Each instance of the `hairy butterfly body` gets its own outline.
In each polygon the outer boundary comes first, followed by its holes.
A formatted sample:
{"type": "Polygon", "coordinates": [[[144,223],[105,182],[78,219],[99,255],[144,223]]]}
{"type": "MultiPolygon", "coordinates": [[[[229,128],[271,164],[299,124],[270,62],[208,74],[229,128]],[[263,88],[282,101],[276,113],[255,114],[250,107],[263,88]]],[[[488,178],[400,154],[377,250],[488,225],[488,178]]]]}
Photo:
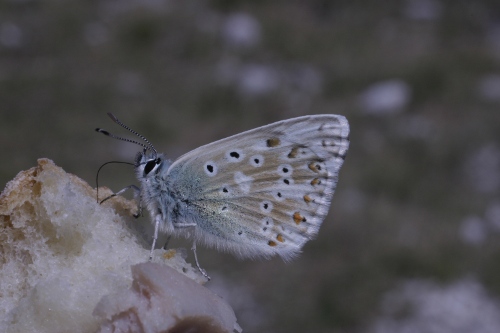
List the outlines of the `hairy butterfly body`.
{"type": "MultiPolygon", "coordinates": [[[[157,152],[145,137],[144,151],[138,154],[135,165],[136,173],[141,185],[140,197],[154,219],[155,227],[155,240],[159,231],[174,235],[192,237],[195,245],[200,242],[243,258],[270,257],[278,254],[286,261],[298,254],[305,243],[314,237],[327,214],[338,179],[339,171],[344,161],[349,145],[349,125],[345,117],[338,115],[312,115],[285,120],[235,135],[198,148],[171,162],[157,152]]],[[[138,135],[120,122],[117,118],[110,114],[114,121],[138,135]]],[[[97,129],[107,135],[115,137],[104,130],[97,129]]]]}

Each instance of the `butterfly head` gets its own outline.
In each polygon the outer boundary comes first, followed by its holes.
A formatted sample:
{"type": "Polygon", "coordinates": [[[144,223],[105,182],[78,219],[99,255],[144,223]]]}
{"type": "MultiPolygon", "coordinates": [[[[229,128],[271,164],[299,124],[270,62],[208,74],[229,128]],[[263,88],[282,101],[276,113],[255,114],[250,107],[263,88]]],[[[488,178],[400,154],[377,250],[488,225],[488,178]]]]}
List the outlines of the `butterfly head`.
{"type": "Polygon", "coordinates": [[[167,164],[165,158],[162,154],[158,154],[153,145],[142,135],[125,125],[116,117],[110,113],[107,114],[114,122],[142,139],[144,143],[114,135],[105,130],[98,128],[95,130],[107,136],[120,140],[136,144],[143,147],[143,151],[138,153],[135,159],[135,165],[137,176],[141,179],[146,179],[155,175],[167,164]]]}
{"type": "Polygon", "coordinates": [[[135,166],[137,175],[140,179],[143,178],[147,178],[156,175],[162,168],[165,164],[166,160],[162,154],[156,154],[156,152],[150,152],[145,148],[144,151],[137,154],[135,161],[135,166]]]}

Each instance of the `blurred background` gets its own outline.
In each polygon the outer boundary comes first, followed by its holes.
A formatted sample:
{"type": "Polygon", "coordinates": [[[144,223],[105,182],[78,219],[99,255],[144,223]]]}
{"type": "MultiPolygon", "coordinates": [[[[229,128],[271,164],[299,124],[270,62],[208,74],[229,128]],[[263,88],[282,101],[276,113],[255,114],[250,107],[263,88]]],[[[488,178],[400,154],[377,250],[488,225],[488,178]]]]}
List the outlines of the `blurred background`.
{"type": "MultiPolygon", "coordinates": [[[[140,148],[93,132],[99,126],[119,135],[129,136],[106,116],[107,111],[149,138],[156,148],[173,159],[196,147],[239,132],[287,118],[309,114],[330,113],[346,115],[351,125],[351,146],[329,214],[317,238],[306,245],[300,258],[286,265],[278,258],[268,261],[238,261],[230,255],[199,248],[200,261],[214,279],[209,285],[230,302],[245,332],[480,332],[500,332],[500,1],[404,0],[379,2],[319,0],[288,1],[168,0],[111,0],[75,1],[5,0],[0,5],[0,183],[2,187],[20,171],[35,166],[37,158],[46,157],[95,186],[96,171],[102,163],[112,160],[131,161],[140,148]]],[[[136,181],[131,166],[115,165],[101,171],[100,182],[116,191],[136,181]]],[[[150,223],[146,215],[141,222],[150,223]]]]}

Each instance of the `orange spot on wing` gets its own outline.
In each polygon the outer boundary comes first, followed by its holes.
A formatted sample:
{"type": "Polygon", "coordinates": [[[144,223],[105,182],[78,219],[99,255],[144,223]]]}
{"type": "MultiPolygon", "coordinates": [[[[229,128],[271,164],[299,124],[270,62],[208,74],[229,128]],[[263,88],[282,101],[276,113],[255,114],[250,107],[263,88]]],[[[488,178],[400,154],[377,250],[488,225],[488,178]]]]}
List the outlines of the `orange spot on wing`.
{"type": "Polygon", "coordinates": [[[315,186],[316,185],[320,184],[321,182],[318,178],[314,178],[311,182],[311,185],[315,186]]]}
{"type": "Polygon", "coordinates": [[[293,219],[294,221],[297,225],[301,223],[301,222],[305,222],[308,220],[305,217],[300,214],[300,212],[295,212],[293,215],[293,219]]]}
{"type": "Polygon", "coordinates": [[[293,215],[293,219],[296,224],[299,224],[302,220],[303,218],[300,214],[300,212],[295,212],[293,215]]]}
{"type": "Polygon", "coordinates": [[[308,195],[304,195],[304,196],[303,198],[306,203],[310,203],[312,200],[312,198],[308,195]]]}
{"type": "Polygon", "coordinates": [[[288,155],[288,158],[295,158],[297,156],[299,148],[298,147],[294,147],[290,152],[288,155]]]}
{"type": "Polygon", "coordinates": [[[317,173],[321,170],[321,167],[318,163],[314,162],[313,162],[308,165],[308,167],[309,169],[317,173]]]}
{"type": "Polygon", "coordinates": [[[278,234],[276,238],[279,242],[284,242],[284,239],[282,235],[280,234],[278,234]]]}
{"type": "Polygon", "coordinates": [[[279,145],[280,143],[280,139],[275,137],[273,138],[271,138],[266,141],[267,147],[275,147],[279,145]]]}
{"type": "Polygon", "coordinates": [[[271,241],[268,242],[268,245],[272,247],[276,246],[277,244],[277,243],[271,240],[271,241]]]}

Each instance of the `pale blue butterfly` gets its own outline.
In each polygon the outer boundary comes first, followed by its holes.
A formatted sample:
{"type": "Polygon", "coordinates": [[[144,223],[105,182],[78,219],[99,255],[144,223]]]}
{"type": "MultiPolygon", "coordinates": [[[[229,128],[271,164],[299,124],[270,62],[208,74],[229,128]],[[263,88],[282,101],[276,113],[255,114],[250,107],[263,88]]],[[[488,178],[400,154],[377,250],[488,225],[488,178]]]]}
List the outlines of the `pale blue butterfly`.
{"type": "Polygon", "coordinates": [[[349,145],[349,125],[347,119],[340,115],[313,115],[289,119],[251,130],[214,142],[191,151],[172,162],[157,152],[148,140],[122,123],[114,115],[107,113],[113,121],[141,138],[145,144],[115,136],[101,129],[96,130],[114,138],[135,143],[145,147],[137,156],[135,166],[140,188],[132,185],[119,192],[132,188],[140,193],[141,202],[145,204],[154,220],[155,228],[151,253],[151,258],[159,231],[177,236],[181,235],[193,239],[193,248],[198,269],[208,277],[198,264],[196,253],[196,243],[200,242],[243,258],[270,257],[277,254],[287,261],[296,256],[306,242],[314,237],[327,214],[338,179],[339,171],[344,161],[349,145]]]}

